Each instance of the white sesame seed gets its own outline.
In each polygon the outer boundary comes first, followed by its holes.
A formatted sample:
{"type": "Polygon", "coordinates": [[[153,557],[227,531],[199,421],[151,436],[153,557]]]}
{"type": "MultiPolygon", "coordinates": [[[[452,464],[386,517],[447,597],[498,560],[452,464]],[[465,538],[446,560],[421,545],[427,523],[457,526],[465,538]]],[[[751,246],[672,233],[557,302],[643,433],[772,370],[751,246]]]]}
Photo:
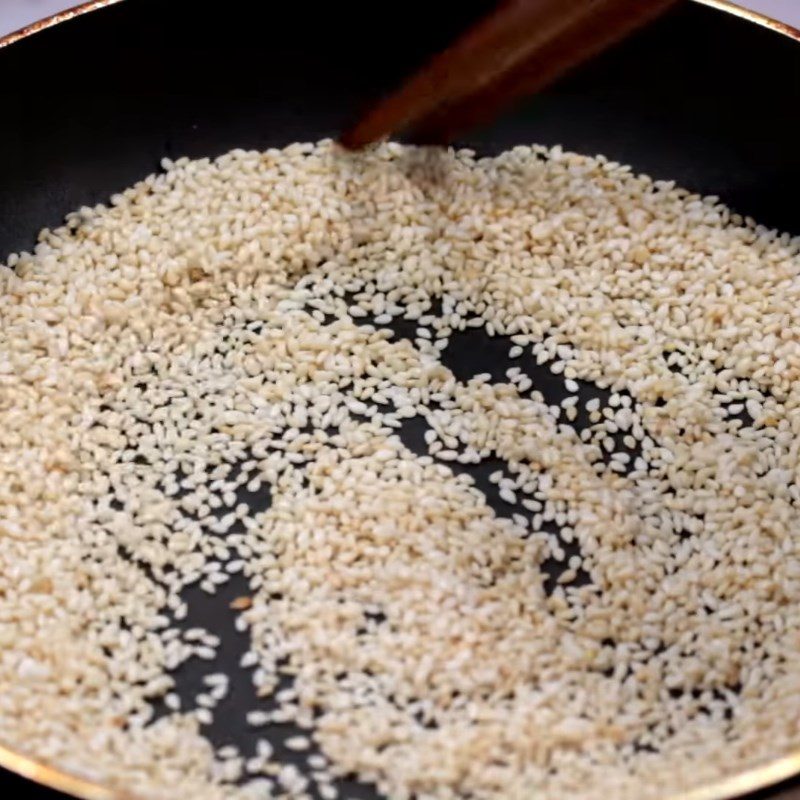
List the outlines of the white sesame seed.
{"type": "Polygon", "coordinates": [[[193,713],[196,718],[200,724],[206,726],[211,725],[213,721],[213,717],[211,711],[207,708],[202,707],[197,709],[193,713]]]}
{"type": "Polygon", "coordinates": [[[267,724],[270,720],[269,712],[259,711],[251,711],[247,713],[246,717],[248,725],[255,727],[259,727],[267,724]]]}
{"type": "MultiPolygon", "coordinates": [[[[203,730],[232,682],[224,672],[205,676],[195,709],[180,713],[183,665],[216,658],[228,648],[198,627],[181,634],[181,622],[217,601],[249,643],[240,661],[269,710],[251,710],[244,720],[254,729],[274,722],[312,731],[321,754],[306,761],[322,798],[336,798],[332,776],[354,773],[390,797],[633,797],[689,792],[800,747],[797,410],[800,407],[800,242],[737,216],[714,199],[636,174],[622,165],[557,148],[521,147],[491,158],[387,144],[343,155],[329,141],[212,160],[164,160],[164,171],[115,196],[109,206],[76,210],[61,229],[43,231],[34,252],[13,255],[0,267],[0,739],[62,767],[115,785],[135,785],[142,795],[188,794],[201,800],[304,798],[313,792],[308,774],[279,758],[265,738],[251,759],[228,747],[214,751],[203,730]],[[457,350],[481,335],[515,359],[527,351],[544,371],[469,374],[482,352],[465,365],[457,350]],[[467,466],[502,465],[490,475],[491,503],[467,466]],[[406,447],[425,423],[423,456],[406,447]],[[377,326],[403,319],[402,338],[377,326]]],[[[311,735],[286,734],[288,748],[311,748],[311,735]]]]}
{"type": "Polygon", "coordinates": [[[499,495],[502,500],[507,503],[512,504],[516,504],[517,500],[516,493],[510,489],[505,488],[500,490],[499,495]]]}
{"type": "Polygon", "coordinates": [[[300,751],[307,750],[310,746],[310,742],[308,738],[304,736],[293,736],[285,740],[284,744],[289,750],[300,751]]]}

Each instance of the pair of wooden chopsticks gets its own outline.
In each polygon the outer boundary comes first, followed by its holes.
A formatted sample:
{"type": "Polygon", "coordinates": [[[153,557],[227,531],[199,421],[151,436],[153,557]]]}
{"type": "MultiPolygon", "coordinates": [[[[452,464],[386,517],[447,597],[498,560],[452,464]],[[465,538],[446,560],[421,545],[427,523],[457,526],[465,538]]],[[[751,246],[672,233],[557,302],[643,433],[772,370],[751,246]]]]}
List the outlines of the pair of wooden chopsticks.
{"type": "Polygon", "coordinates": [[[677,0],[503,0],[496,9],[426,65],[403,86],[370,109],[340,140],[346,147],[357,148],[394,134],[410,132],[416,142],[448,143],[458,134],[490,119],[511,102],[523,96],[537,92],[569,70],[590,58],[665,11],[677,0]]]}

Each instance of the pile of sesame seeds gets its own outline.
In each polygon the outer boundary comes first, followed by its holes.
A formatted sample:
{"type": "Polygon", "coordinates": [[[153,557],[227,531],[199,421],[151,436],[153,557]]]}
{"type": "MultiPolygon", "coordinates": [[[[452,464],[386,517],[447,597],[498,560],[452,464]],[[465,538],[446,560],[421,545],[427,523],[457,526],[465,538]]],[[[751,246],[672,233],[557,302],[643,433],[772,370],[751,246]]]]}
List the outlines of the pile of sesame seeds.
{"type": "Polygon", "coordinates": [[[260,798],[364,797],[364,785],[393,798],[664,797],[800,748],[800,552],[800,241],[762,228],[719,204],[608,161],[539,147],[520,147],[494,158],[383,145],[364,154],[346,154],[323,142],[261,153],[236,151],[213,161],[180,159],[100,207],[82,209],[0,269],[0,683],[0,740],[36,758],[143,797],[260,798]],[[192,610],[198,593],[218,600],[245,645],[236,675],[218,668],[225,636],[192,610]],[[253,701],[240,720],[224,709],[244,679],[253,701]],[[251,731],[248,743],[215,740],[219,726],[251,731]],[[188,696],[180,678],[190,667],[203,678],[188,696]]]}

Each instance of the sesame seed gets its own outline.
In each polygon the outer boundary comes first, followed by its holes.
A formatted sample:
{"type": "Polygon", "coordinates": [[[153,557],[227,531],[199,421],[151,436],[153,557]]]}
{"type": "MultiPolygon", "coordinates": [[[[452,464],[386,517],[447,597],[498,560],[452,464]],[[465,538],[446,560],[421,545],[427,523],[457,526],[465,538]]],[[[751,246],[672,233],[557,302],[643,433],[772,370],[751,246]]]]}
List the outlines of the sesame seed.
{"type": "Polygon", "coordinates": [[[51,764],[156,796],[187,793],[199,800],[338,797],[333,777],[352,773],[390,797],[645,797],[691,791],[800,747],[798,674],[800,490],[796,487],[800,359],[800,241],[738,216],[720,203],[610,161],[534,145],[483,159],[468,151],[418,150],[389,142],[353,155],[324,142],[196,160],[181,157],[100,207],[79,209],[0,269],[0,576],[0,739],[51,764]],[[219,670],[186,688],[183,666],[222,670],[231,633],[185,625],[215,602],[244,642],[244,687],[219,670]],[[242,725],[221,702],[230,689],[253,691],[265,704],[244,717],[256,747],[214,749],[205,728],[242,725]],[[482,336],[502,356],[481,375],[450,355],[482,336]],[[288,726],[278,741],[303,754],[301,770],[267,739],[270,722],[288,726]],[[488,495],[478,464],[492,465],[488,495]]]}

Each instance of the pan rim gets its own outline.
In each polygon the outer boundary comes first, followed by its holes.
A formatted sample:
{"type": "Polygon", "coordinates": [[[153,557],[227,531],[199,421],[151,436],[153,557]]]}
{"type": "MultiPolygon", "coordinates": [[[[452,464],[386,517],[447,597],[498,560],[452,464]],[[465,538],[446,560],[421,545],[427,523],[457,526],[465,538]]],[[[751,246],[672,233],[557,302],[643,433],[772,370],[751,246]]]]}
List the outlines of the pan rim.
{"type": "MultiPolygon", "coordinates": [[[[73,18],[122,2],[122,0],[88,0],[80,5],[46,17],[0,37],[0,49],[9,46],[30,36],[73,18]]],[[[692,0],[692,1],[733,15],[800,42],[800,29],[762,13],[745,8],[730,0],[692,0]]]]}
{"type": "MultiPolygon", "coordinates": [[[[146,800],[143,796],[131,793],[119,788],[102,784],[23,753],[0,740],[0,767],[47,788],[84,800],[146,800]]],[[[727,800],[770,787],[800,774],[800,748],[793,752],[761,765],[713,782],[671,795],[665,800],[727,800]]],[[[0,37],[0,50],[42,31],[85,14],[118,4],[123,0],[89,0],[75,7],[57,13],[0,37]]],[[[697,3],[727,13],[791,39],[800,44],[800,29],[756,11],[744,8],[729,0],[691,0],[697,3]]]]}
{"type": "Polygon", "coordinates": [[[0,49],[27,38],[32,35],[89,12],[94,11],[122,2],[122,0],[90,0],[76,6],[46,17],[0,37],[0,49]]]}

